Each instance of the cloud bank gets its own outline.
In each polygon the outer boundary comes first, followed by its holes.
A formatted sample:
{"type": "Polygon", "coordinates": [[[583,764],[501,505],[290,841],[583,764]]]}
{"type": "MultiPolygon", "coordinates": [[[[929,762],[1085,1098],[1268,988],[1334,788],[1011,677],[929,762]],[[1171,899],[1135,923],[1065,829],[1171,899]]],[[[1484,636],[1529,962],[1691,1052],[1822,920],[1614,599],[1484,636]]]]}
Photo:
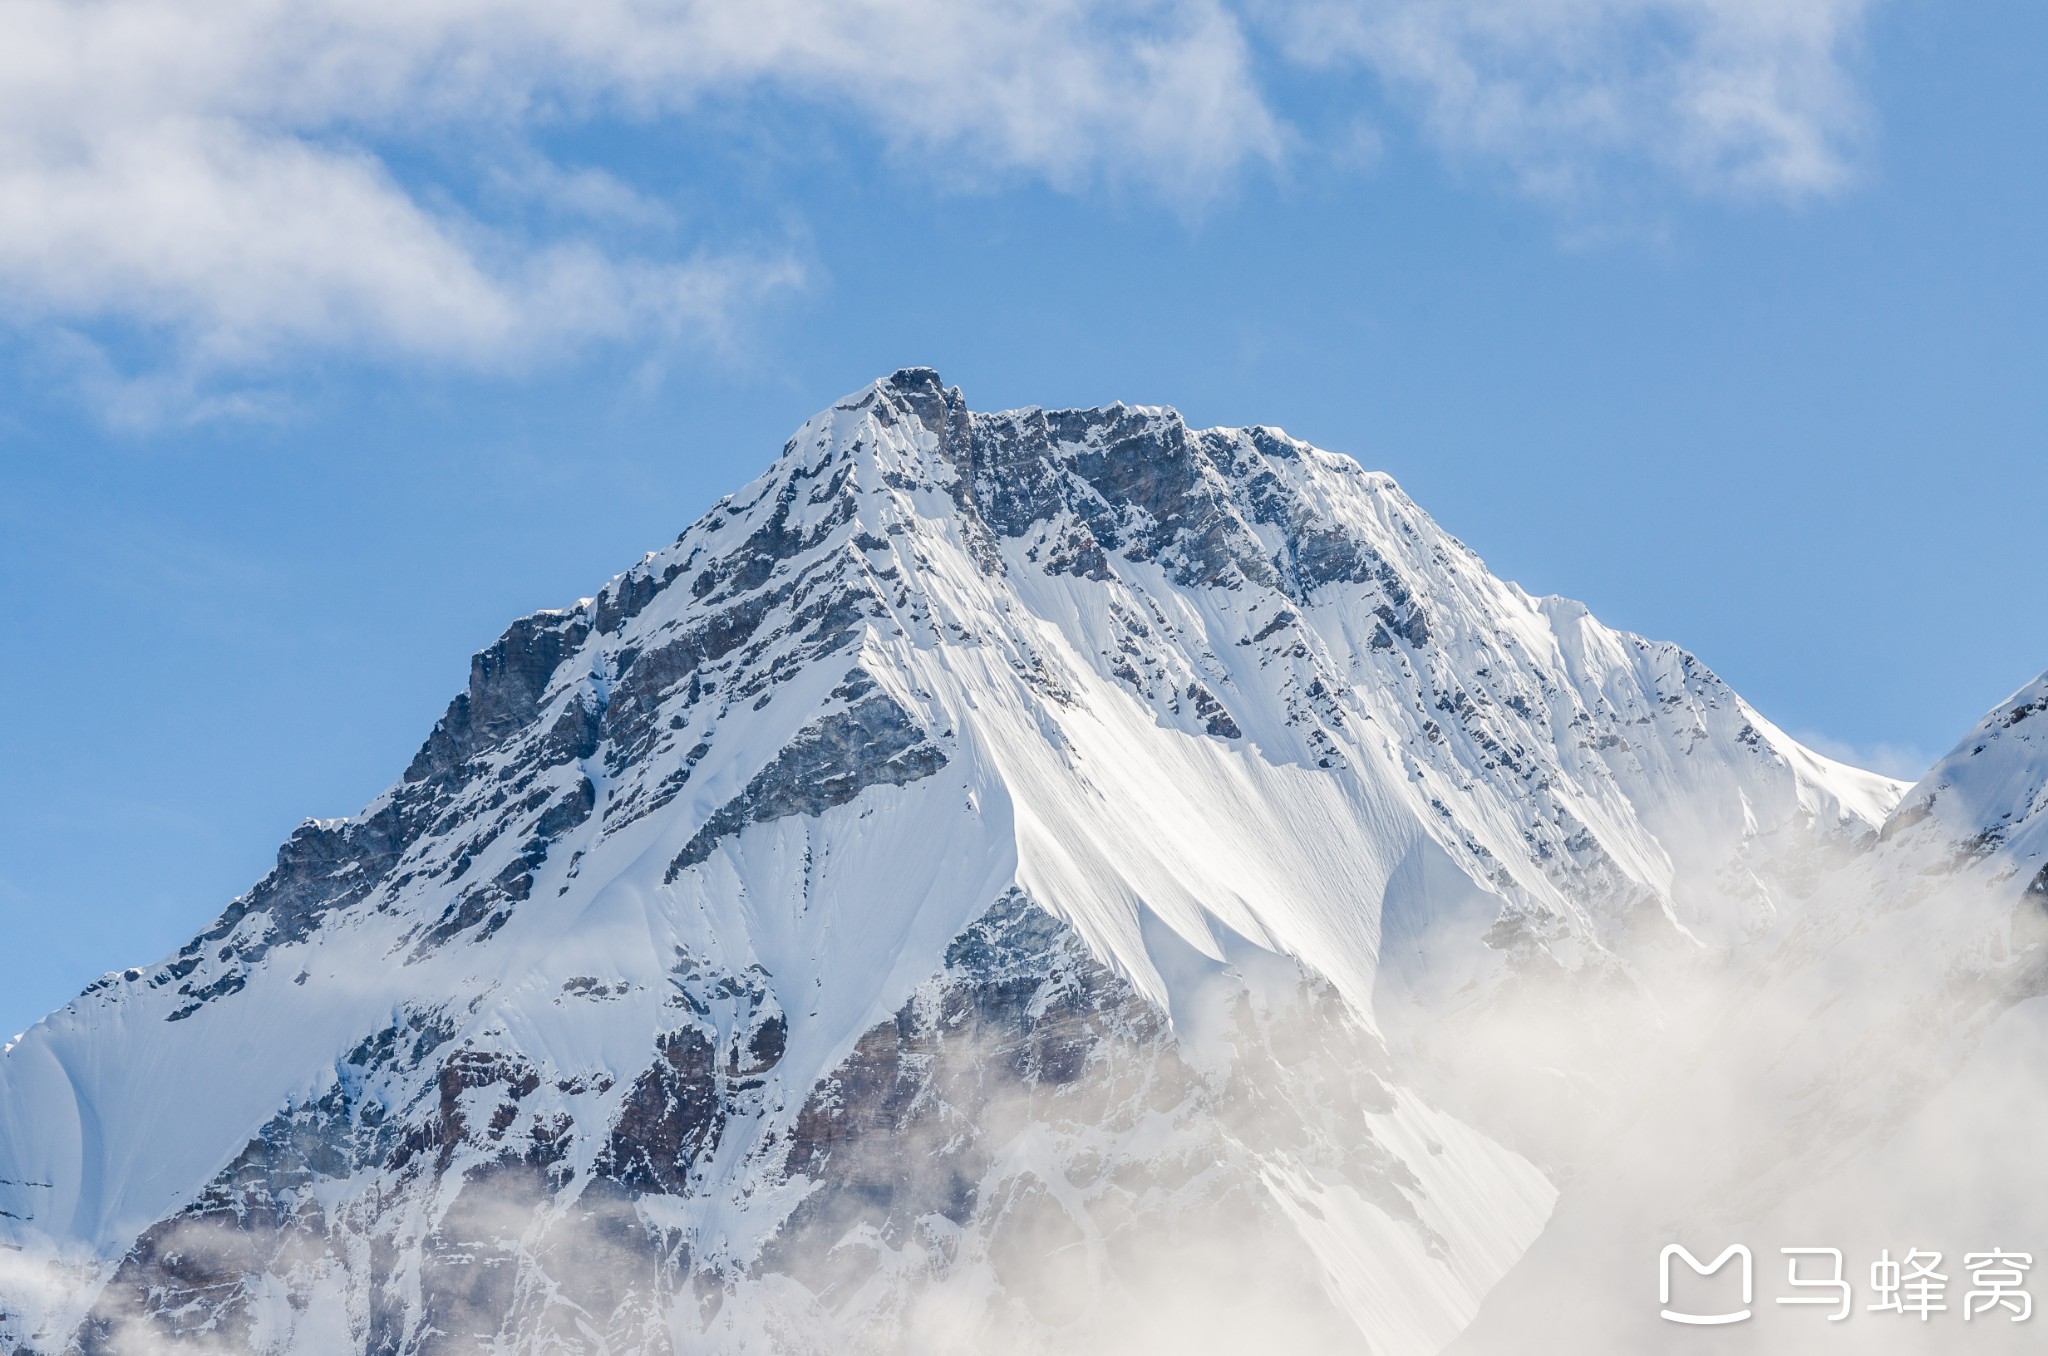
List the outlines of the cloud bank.
{"type": "Polygon", "coordinates": [[[1609,161],[1642,161],[1694,191],[1800,196],[1842,184],[1859,119],[1846,66],[1866,0],[1112,0],[765,0],[741,6],[694,0],[494,0],[16,0],[0,9],[0,293],[17,327],[128,325],[168,341],[198,370],[245,367],[313,349],[490,368],[584,341],[716,336],[736,310],[803,277],[788,251],[681,238],[663,205],[597,168],[556,165],[535,148],[548,131],[660,122],[688,138],[719,105],[755,99],[825,110],[951,180],[1027,177],[1071,191],[1116,182],[1176,203],[1207,201],[1254,164],[1279,164],[1313,140],[1285,112],[1290,84],[1328,79],[1373,119],[1413,120],[1445,155],[1495,162],[1536,193],[1572,193],[1609,161]],[[543,203],[542,214],[481,208],[456,179],[543,203]]]}

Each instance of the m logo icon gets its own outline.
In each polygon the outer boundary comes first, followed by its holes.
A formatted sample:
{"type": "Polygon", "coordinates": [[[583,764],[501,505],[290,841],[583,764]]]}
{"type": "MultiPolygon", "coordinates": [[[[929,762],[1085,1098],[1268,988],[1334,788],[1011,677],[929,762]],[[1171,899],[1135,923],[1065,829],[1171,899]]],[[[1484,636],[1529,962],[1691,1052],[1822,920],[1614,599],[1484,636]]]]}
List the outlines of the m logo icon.
{"type": "Polygon", "coordinates": [[[1696,1325],[1717,1325],[1742,1321],[1751,1317],[1750,1305],[1753,1293],[1752,1257],[1748,1248],[1740,1244],[1730,1245],[1709,1264],[1704,1264],[1681,1245],[1671,1243],[1662,1250],[1659,1260],[1661,1317],[1672,1322],[1696,1325]],[[1706,1276],[1719,1271],[1730,1258],[1738,1256],[1741,1262],[1741,1297],[1744,1307],[1738,1311],[1714,1314],[1693,1314],[1671,1310],[1672,1264],[1674,1257],[1682,1259],[1696,1275],[1706,1276]]]}

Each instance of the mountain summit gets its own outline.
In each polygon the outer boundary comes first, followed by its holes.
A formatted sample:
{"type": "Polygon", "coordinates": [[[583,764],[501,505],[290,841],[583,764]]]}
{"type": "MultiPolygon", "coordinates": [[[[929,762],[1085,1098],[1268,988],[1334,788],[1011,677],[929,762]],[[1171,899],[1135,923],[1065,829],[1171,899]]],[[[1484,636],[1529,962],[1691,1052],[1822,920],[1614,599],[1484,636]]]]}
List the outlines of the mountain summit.
{"type": "MultiPolygon", "coordinates": [[[[1531,1035],[1593,1003],[1654,1006],[1665,979],[1801,926],[1817,869],[1870,847],[1905,788],[1797,745],[1682,649],[1605,628],[1580,605],[1504,583],[1383,476],[1268,428],[1194,430],[1163,407],[975,413],[929,369],[901,370],[806,422],[764,475],[585,601],[518,620],[486,651],[401,778],[355,817],[303,823],[268,875],[169,959],[108,975],[0,1056],[0,1336],[22,1351],[501,1351],[1198,1350],[1234,1343],[1426,1354],[1449,1342],[1541,1231],[1608,1087],[1599,1039],[1542,1053],[1472,1036],[1505,1016],[1531,1035]]],[[[1973,785],[1958,772],[1929,811],[1943,815],[1973,785]]]]}

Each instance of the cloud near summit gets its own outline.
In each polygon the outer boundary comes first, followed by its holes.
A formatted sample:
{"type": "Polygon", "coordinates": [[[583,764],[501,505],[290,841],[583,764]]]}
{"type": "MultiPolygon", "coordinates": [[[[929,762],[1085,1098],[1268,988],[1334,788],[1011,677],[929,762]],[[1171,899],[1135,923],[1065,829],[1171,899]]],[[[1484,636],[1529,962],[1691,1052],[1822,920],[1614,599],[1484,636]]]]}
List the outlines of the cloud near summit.
{"type": "Polygon", "coordinates": [[[1493,163],[1539,195],[1581,192],[1606,162],[1643,162],[1692,190],[1798,196],[1841,184],[1859,120],[1844,62],[1866,0],[1103,0],[758,0],[745,4],[619,0],[16,0],[0,9],[0,283],[16,328],[134,326],[201,370],[257,366],[310,349],[492,368],[586,341],[716,337],[736,309],[803,276],[782,245],[682,237],[644,187],[595,167],[557,166],[535,148],[546,132],[640,122],[707,137],[717,104],[745,99],[804,105],[846,120],[947,180],[1036,178],[1068,191],[1115,183],[1180,205],[1212,199],[1248,167],[1312,153],[1318,133],[1288,114],[1286,86],[1306,78],[1330,81],[1369,117],[1453,156],[1493,163]],[[548,210],[514,209],[474,184],[517,185],[548,210]]]}

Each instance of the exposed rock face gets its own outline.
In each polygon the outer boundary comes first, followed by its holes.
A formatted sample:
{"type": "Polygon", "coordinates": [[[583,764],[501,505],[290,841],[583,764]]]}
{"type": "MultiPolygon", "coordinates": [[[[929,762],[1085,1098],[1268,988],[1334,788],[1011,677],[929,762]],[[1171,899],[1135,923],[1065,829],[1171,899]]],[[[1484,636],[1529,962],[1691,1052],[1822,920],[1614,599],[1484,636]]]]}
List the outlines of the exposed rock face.
{"type": "Polygon", "coordinates": [[[1192,430],[1166,409],[974,413],[929,370],[906,369],[807,423],[765,476],[575,608],[525,618],[488,649],[401,779],[355,818],[302,825],[265,878],[171,959],[109,976],[0,1057],[0,1245],[0,1345],[35,1351],[570,1351],[1125,1350],[1173,1333],[1303,1349],[1435,1352],[1538,1233],[1605,1078],[1604,1053],[1570,1045],[1505,1062],[1459,1043],[1480,1019],[1611,995],[1648,1021],[1660,973],[1725,956],[1801,915],[1818,863],[1868,845],[1901,788],[1815,757],[1776,731],[1695,659],[1499,581],[1384,478],[1268,429],[1192,430]]]}
{"type": "MultiPolygon", "coordinates": [[[[848,802],[869,786],[905,784],[936,773],[946,762],[946,755],[931,743],[905,710],[885,694],[876,693],[807,725],[741,793],[712,815],[672,862],[668,878],[705,861],[718,841],[742,831],[747,825],[799,814],[815,815],[848,802]]],[[[833,695],[850,700],[873,687],[873,683],[857,673],[833,695]]]]}
{"type": "Polygon", "coordinates": [[[847,1060],[811,1094],[793,1128],[784,1169],[810,1188],[742,1285],[786,1273],[812,1297],[802,1317],[828,1348],[886,1350],[976,1342],[1002,1349],[1116,1349],[1134,1297],[1223,1323],[1267,1302],[1286,1305],[1267,1332],[1334,1348],[1356,1340],[1356,1327],[1318,1280],[1319,1262],[1289,1225],[1285,1195],[1265,1175],[1297,1171],[1345,1185],[1411,1231],[1422,1249],[1447,1247],[1416,1210],[1423,1185],[1375,1136],[1374,1117],[1394,1114],[1397,1099],[1373,1071],[1387,1068],[1383,1049],[1309,976],[1261,993],[1231,976],[1203,995],[1223,1048],[1192,1051],[1174,1036],[1160,1013],[1103,967],[1071,933],[1021,897],[1007,899],[950,947],[946,967],[889,1021],[866,1032],[847,1060]],[[921,1326],[920,1301],[981,1283],[1004,1297],[992,1330],[921,1326]],[[1228,1270],[1227,1290],[1203,1292],[1208,1269],[1228,1270]]]}

